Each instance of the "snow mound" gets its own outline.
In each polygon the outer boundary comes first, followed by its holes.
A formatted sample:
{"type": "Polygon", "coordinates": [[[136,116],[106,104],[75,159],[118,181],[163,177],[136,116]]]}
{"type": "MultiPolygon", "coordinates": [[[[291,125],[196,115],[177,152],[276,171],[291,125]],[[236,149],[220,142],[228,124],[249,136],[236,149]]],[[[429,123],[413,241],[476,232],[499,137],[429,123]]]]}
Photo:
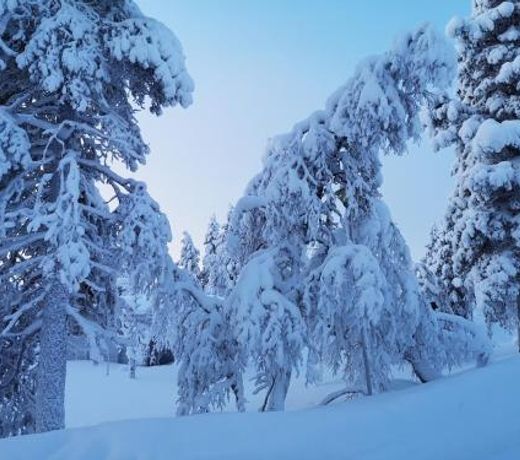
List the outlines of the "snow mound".
{"type": "Polygon", "coordinates": [[[179,418],[138,420],[103,424],[98,426],[4,440],[0,442],[0,458],[10,460],[41,459],[64,460],[170,460],[206,460],[213,459],[238,460],[275,459],[292,460],[321,459],[405,460],[512,460],[517,458],[520,447],[520,400],[516,383],[520,380],[520,358],[515,357],[484,368],[404,390],[326,407],[282,413],[217,414],[179,418]]]}

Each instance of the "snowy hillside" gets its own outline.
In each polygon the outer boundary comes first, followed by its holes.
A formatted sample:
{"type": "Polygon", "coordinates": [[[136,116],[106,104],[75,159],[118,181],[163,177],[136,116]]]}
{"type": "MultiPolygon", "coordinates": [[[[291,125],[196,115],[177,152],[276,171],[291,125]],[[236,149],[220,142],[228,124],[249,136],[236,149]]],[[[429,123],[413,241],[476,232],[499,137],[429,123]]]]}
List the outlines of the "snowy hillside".
{"type": "MultiPolygon", "coordinates": [[[[60,432],[0,440],[0,458],[12,460],[46,459],[61,460],[170,460],[207,459],[244,460],[266,459],[303,460],[307,459],[418,460],[481,460],[517,460],[520,447],[520,400],[517,387],[520,380],[520,358],[514,356],[483,369],[470,371],[434,382],[355,401],[325,407],[281,413],[218,414],[178,418],[146,419],[109,423],[89,428],[70,429],[60,432]]],[[[126,401],[129,416],[142,405],[151,408],[150,400],[161,400],[161,389],[165,388],[166,379],[145,377],[132,383],[151,391],[158,390],[145,401],[130,399],[126,401]]],[[[75,363],[74,378],[87,379],[86,368],[75,363]]],[[[164,368],[160,372],[171,372],[171,368],[164,368]]],[[[73,426],[80,420],[69,420],[73,426]]],[[[163,407],[165,414],[172,408],[163,407]]]]}

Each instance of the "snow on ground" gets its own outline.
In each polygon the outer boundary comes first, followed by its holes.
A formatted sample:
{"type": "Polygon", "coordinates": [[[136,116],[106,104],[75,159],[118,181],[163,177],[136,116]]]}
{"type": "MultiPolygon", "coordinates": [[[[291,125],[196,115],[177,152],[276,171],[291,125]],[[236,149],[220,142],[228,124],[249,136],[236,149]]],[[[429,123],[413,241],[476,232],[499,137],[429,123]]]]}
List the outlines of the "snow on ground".
{"type": "Polygon", "coordinates": [[[137,369],[137,379],[133,380],[129,379],[127,366],[110,364],[108,375],[104,363],[97,366],[88,361],[73,361],[68,363],[66,389],[66,426],[71,428],[94,425],[104,422],[138,418],[163,417],[168,417],[174,414],[175,389],[173,385],[176,379],[176,374],[172,366],[166,366],[137,369]]]}
{"type": "MultiPolygon", "coordinates": [[[[111,364],[107,375],[105,364],[96,366],[87,361],[73,361],[68,363],[66,398],[66,428],[90,426],[105,422],[143,418],[172,417],[175,413],[177,368],[173,366],[166,366],[147,368],[138,368],[136,380],[129,379],[127,366],[111,364]]],[[[327,379],[322,383],[315,386],[305,386],[303,376],[293,379],[287,400],[287,409],[292,410],[313,407],[320,404],[324,397],[345,387],[339,379],[327,379]]],[[[256,411],[262,404],[263,394],[253,395],[253,380],[246,377],[246,386],[248,401],[246,405],[248,411],[256,411]]],[[[402,380],[397,380],[394,385],[396,389],[413,384],[402,380]]],[[[234,407],[231,403],[227,411],[234,411],[234,407]]]]}
{"type": "MultiPolygon", "coordinates": [[[[176,411],[175,403],[177,395],[177,370],[176,366],[144,367],[137,368],[137,379],[133,380],[129,379],[127,365],[109,364],[108,372],[105,365],[95,365],[88,361],[73,361],[68,363],[66,391],[66,428],[75,428],[95,425],[105,422],[145,418],[156,418],[171,417],[176,411]]],[[[299,375],[292,379],[286,403],[287,410],[293,410],[311,408],[320,404],[326,396],[345,387],[338,377],[325,377],[322,383],[312,386],[305,386],[304,375],[299,375]]],[[[496,341],[494,355],[494,360],[500,360],[516,354],[517,346],[515,338],[496,327],[494,334],[496,341]]],[[[252,376],[245,376],[245,382],[247,402],[246,407],[247,411],[256,411],[263,403],[263,394],[253,395],[254,384],[252,376]]],[[[393,390],[405,389],[417,383],[412,379],[410,369],[394,370],[393,390]]],[[[235,411],[234,407],[231,403],[227,411],[235,411]]],[[[472,369],[473,365],[469,364],[464,370],[472,369]]]]}
{"type": "MultiPolygon", "coordinates": [[[[520,357],[503,359],[483,369],[473,370],[430,383],[331,406],[277,413],[216,414],[181,418],[154,418],[102,424],[98,426],[4,440],[0,442],[0,459],[7,460],[45,459],[54,460],[254,460],[258,459],[307,460],[517,460],[520,452],[520,397],[517,389],[520,378],[520,357]]],[[[78,406],[69,414],[68,425],[72,426],[115,417],[169,415],[172,411],[172,394],[167,391],[173,372],[171,366],[143,371],[139,380],[128,383],[123,368],[114,365],[108,378],[95,380],[105,383],[89,386],[93,381],[90,371],[104,372],[102,366],[95,368],[86,363],[71,363],[67,407],[78,406]],[[73,402],[81,400],[81,406],[73,402]]]]}

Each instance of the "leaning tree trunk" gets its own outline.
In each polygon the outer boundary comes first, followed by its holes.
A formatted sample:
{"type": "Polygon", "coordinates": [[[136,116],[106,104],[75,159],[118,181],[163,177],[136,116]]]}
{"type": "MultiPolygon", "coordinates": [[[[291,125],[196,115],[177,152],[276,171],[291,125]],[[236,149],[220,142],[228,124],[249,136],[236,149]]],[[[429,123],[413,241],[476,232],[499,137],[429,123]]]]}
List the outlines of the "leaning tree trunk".
{"type": "Polygon", "coordinates": [[[443,376],[441,371],[433,366],[426,357],[422,356],[420,352],[417,350],[417,346],[412,347],[405,351],[404,356],[405,360],[410,364],[412,368],[414,373],[417,377],[421,383],[426,383],[437,379],[443,376]]]}
{"type": "Polygon", "coordinates": [[[65,397],[66,361],[67,333],[66,324],[67,313],[66,311],[69,299],[66,289],[61,283],[55,281],[48,292],[42,312],[42,321],[39,336],[40,345],[38,363],[35,402],[35,426],[37,432],[42,432],[63,429],[65,421],[64,401],[65,397]]]}
{"type": "Polygon", "coordinates": [[[285,402],[289,387],[291,378],[291,370],[280,370],[274,377],[271,386],[270,386],[265,398],[264,403],[261,409],[263,411],[283,411],[285,408],[285,402]]]}
{"type": "Polygon", "coordinates": [[[363,327],[362,336],[362,349],[364,365],[367,394],[370,397],[373,393],[373,389],[372,376],[369,356],[368,351],[368,345],[369,347],[367,336],[364,328],[363,327]]]}
{"type": "Polygon", "coordinates": [[[239,412],[245,412],[245,405],[246,399],[245,401],[243,382],[242,375],[238,373],[231,377],[227,377],[233,379],[234,381],[231,386],[232,391],[235,397],[236,407],[239,412]]]}
{"type": "Polygon", "coordinates": [[[437,379],[441,377],[442,375],[440,371],[432,366],[428,361],[422,358],[419,358],[409,353],[405,354],[405,359],[409,362],[412,367],[413,371],[421,383],[426,383],[437,379]]]}

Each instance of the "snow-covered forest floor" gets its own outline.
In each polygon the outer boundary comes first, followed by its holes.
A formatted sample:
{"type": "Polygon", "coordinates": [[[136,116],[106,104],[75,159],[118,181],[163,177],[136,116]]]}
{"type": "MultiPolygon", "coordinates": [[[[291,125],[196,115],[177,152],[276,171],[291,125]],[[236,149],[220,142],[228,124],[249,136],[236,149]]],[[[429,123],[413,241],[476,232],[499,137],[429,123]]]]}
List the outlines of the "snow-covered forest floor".
{"type": "MultiPolygon", "coordinates": [[[[97,366],[85,361],[69,362],[66,401],[66,427],[73,428],[92,425],[104,422],[129,419],[144,418],[170,417],[175,415],[175,407],[177,370],[176,366],[163,366],[137,369],[137,379],[133,380],[129,379],[127,366],[111,364],[108,377],[104,365],[97,366]],[[92,392],[87,399],[83,395],[87,387],[92,392]]],[[[327,394],[341,389],[344,385],[339,379],[328,379],[316,386],[305,387],[303,378],[295,378],[292,383],[286,406],[288,410],[309,408],[318,405],[327,394]]],[[[247,378],[246,383],[250,384],[247,398],[248,402],[246,406],[248,411],[254,411],[261,406],[263,394],[253,395],[253,382],[247,378]]],[[[233,411],[234,407],[230,404],[229,411],[233,411]]]]}
{"type": "Polygon", "coordinates": [[[315,407],[326,394],[342,387],[338,381],[327,381],[316,387],[304,388],[302,379],[296,379],[291,388],[287,403],[289,411],[282,413],[256,413],[261,397],[249,398],[249,414],[219,414],[174,418],[175,366],[139,368],[137,380],[129,380],[126,366],[111,365],[108,377],[104,366],[95,366],[88,362],[69,362],[66,405],[68,430],[0,441],[0,458],[14,460],[42,458],[56,460],[122,459],[126,460],[197,459],[313,459],[414,460],[418,459],[475,460],[483,459],[514,460],[520,448],[520,400],[517,387],[520,380],[520,358],[514,353],[512,344],[496,351],[492,362],[487,368],[464,371],[424,385],[401,379],[395,380],[394,391],[368,398],[338,403],[325,407],[315,407]]]}

